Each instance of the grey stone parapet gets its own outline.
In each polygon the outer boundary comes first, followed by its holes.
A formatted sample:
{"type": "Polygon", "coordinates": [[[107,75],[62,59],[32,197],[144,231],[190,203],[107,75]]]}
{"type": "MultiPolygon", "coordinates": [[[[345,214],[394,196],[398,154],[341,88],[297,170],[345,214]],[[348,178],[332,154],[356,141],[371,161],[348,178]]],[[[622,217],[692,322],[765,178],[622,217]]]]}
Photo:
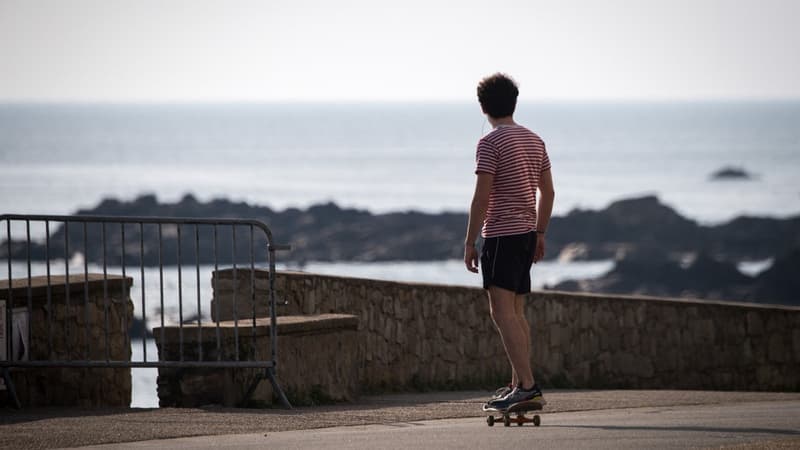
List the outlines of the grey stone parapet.
{"type": "MultiPolygon", "coordinates": [[[[800,390],[800,307],[618,295],[601,295],[537,290],[526,297],[525,313],[532,328],[531,341],[533,368],[542,384],[556,387],[603,388],[758,390],[800,390]]],[[[276,282],[279,304],[278,313],[288,315],[334,313],[351,314],[359,318],[356,345],[360,360],[358,376],[362,391],[443,388],[489,388],[508,379],[510,372],[501,343],[490,318],[485,290],[478,288],[417,283],[404,283],[291,272],[278,272],[276,282]]],[[[237,308],[250,313],[251,304],[238,302],[250,298],[250,284],[255,285],[256,297],[267,295],[267,271],[256,269],[251,280],[251,270],[239,268],[235,281],[231,269],[218,271],[211,280],[218,288],[214,295],[220,311],[233,311],[233,288],[237,290],[237,308]]],[[[312,346],[303,355],[315,354],[312,346]]]]}

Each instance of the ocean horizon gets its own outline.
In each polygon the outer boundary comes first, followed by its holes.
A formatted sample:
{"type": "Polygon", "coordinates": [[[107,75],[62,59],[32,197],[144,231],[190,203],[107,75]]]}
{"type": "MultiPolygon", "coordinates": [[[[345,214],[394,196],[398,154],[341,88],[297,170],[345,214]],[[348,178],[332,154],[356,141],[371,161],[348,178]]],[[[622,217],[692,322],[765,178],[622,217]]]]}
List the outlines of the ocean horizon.
{"type": "MultiPolygon", "coordinates": [[[[188,193],[203,201],[221,198],[280,209],[330,202],[376,213],[407,210],[436,212],[468,210],[474,183],[474,154],[476,141],[491,128],[474,103],[206,103],[168,104],[32,103],[0,105],[0,213],[70,214],[82,208],[92,208],[105,198],[131,200],[143,194],[155,194],[160,201],[177,201],[188,193]]],[[[557,195],[554,214],[563,215],[575,208],[600,209],[617,200],[653,193],[684,216],[706,224],[723,222],[740,215],[784,217],[800,213],[800,184],[795,176],[800,160],[800,101],[718,101],[710,102],[520,102],[515,118],[544,138],[551,158],[557,195]],[[713,181],[710,175],[724,167],[738,167],[753,175],[749,180],[713,181]]]]}

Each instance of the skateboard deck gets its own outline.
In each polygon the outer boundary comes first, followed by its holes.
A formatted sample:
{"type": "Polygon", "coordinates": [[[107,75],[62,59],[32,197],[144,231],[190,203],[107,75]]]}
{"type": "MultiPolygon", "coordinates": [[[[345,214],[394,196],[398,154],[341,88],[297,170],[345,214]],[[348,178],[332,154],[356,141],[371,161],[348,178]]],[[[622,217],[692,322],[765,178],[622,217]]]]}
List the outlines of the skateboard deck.
{"type": "Polygon", "coordinates": [[[541,423],[541,419],[539,415],[535,414],[531,417],[526,417],[524,412],[542,410],[543,406],[537,402],[521,402],[512,405],[507,409],[503,410],[491,407],[487,404],[483,406],[483,411],[489,414],[486,420],[488,426],[493,426],[496,421],[503,421],[504,426],[508,427],[512,423],[516,423],[519,427],[526,423],[532,423],[538,427],[541,423]]]}

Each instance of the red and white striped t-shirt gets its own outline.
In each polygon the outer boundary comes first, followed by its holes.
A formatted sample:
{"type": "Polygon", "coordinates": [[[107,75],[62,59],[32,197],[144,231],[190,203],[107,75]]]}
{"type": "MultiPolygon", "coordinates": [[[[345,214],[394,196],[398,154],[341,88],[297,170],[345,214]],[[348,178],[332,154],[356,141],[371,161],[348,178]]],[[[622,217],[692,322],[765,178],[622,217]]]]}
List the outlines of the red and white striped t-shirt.
{"type": "Polygon", "coordinates": [[[540,174],[551,167],[544,143],[540,137],[525,127],[516,125],[508,126],[500,125],[478,141],[476,156],[476,174],[482,172],[495,175],[490,195],[488,208],[481,235],[486,238],[527,233],[535,229],[537,220],[536,203],[540,174]]]}

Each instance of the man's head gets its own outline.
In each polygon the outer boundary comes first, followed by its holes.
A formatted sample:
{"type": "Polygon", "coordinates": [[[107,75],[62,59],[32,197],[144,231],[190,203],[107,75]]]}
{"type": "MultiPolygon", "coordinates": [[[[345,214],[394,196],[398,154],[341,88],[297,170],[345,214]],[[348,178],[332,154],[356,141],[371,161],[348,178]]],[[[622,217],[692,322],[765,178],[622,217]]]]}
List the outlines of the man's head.
{"type": "Polygon", "coordinates": [[[505,74],[500,73],[496,73],[481,80],[478,85],[477,90],[478,99],[484,113],[493,118],[499,118],[513,115],[519,91],[517,85],[511,77],[505,74]]]}

